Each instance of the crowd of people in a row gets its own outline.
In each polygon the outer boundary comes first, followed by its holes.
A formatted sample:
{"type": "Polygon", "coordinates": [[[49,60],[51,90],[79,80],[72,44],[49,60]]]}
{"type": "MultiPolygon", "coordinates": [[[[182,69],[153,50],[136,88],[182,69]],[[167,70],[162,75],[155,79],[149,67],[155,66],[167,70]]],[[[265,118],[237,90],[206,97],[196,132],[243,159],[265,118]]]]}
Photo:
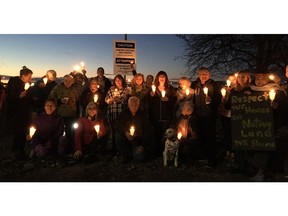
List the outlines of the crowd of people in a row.
{"type": "MultiPolygon", "coordinates": [[[[274,124],[275,132],[288,126],[288,118],[287,114],[288,107],[287,86],[280,84],[280,78],[274,74],[272,78],[269,73],[260,73],[252,74],[245,70],[229,75],[225,87],[225,94],[221,93],[222,85],[210,78],[211,73],[208,68],[198,68],[198,78],[192,82],[187,77],[181,77],[178,82],[179,86],[175,88],[169,84],[169,80],[166,72],[160,70],[155,76],[149,75],[145,79],[143,74],[134,72],[132,82],[128,84],[122,75],[116,75],[111,83],[109,79],[104,76],[104,70],[101,66],[97,70],[97,76],[87,79],[85,70],[72,72],[64,76],[62,83],[56,83],[56,71],[50,70],[32,86],[30,85],[33,72],[25,66],[20,71],[20,76],[10,78],[6,88],[1,87],[1,111],[6,113],[0,117],[7,133],[13,133],[13,150],[16,158],[22,158],[27,156],[25,152],[25,144],[28,140],[32,148],[29,157],[43,157],[49,155],[60,157],[71,153],[75,159],[86,158],[92,159],[98,154],[104,154],[108,152],[115,154],[120,153],[124,164],[131,160],[142,161],[148,160],[162,155],[164,149],[163,134],[167,128],[172,128],[181,133],[180,144],[180,160],[183,164],[198,160],[207,160],[209,167],[215,167],[219,161],[219,147],[216,143],[216,120],[220,118],[224,135],[222,148],[227,152],[226,157],[234,160],[237,167],[245,169],[247,163],[258,169],[255,176],[262,178],[265,170],[270,164],[284,167],[286,156],[281,146],[281,151],[266,152],[254,151],[234,151],[232,147],[231,126],[231,96],[240,93],[249,94],[254,91],[267,92],[273,88],[276,92],[276,97],[273,101],[274,124]],[[33,125],[35,134],[29,134],[33,125]]],[[[288,78],[288,68],[285,74],[288,78]]]]}

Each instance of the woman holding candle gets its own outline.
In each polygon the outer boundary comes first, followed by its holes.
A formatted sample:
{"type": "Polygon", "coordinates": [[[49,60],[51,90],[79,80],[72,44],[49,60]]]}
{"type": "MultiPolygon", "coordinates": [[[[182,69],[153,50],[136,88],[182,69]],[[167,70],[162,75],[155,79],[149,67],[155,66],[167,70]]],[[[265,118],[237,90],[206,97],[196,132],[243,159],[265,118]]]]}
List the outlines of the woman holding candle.
{"type": "MultiPolygon", "coordinates": [[[[26,140],[30,142],[32,149],[35,155],[39,158],[50,155],[56,157],[64,155],[66,146],[64,140],[62,136],[64,131],[64,123],[62,117],[57,113],[56,108],[56,102],[52,99],[47,99],[44,104],[44,111],[41,113],[32,121],[31,125],[36,128],[35,134],[31,137],[30,133],[26,136],[26,140]]],[[[31,126],[30,131],[31,131],[31,126]]]]}
{"type": "Polygon", "coordinates": [[[74,78],[70,75],[65,75],[63,79],[63,82],[59,84],[53,88],[49,95],[49,98],[54,99],[57,103],[57,108],[58,112],[62,117],[64,121],[65,128],[65,132],[67,139],[68,144],[67,149],[67,153],[69,153],[73,151],[74,145],[73,133],[72,129],[72,125],[77,118],[78,118],[77,113],[77,108],[76,104],[78,100],[79,96],[79,93],[77,89],[73,84],[74,82],[74,78]]]}
{"type": "Polygon", "coordinates": [[[250,94],[251,90],[250,89],[250,85],[251,79],[249,71],[245,70],[242,70],[237,73],[238,74],[235,85],[227,91],[225,97],[223,97],[221,105],[219,107],[219,111],[222,123],[223,135],[224,135],[223,144],[224,150],[226,151],[226,155],[225,160],[227,161],[228,165],[235,166],[239,167],[240,169],[244,169],[243,164],[244,166],[243,159],[243,152],[238,151],[235,155],[235,153],[232,149],[232,145],[231,124],[231,96],[244,93],[246,94],[250,94]]]}
{"type": "Polygon", "coordinates": [[[13,139],[12,150],[16,159],[22,159],[26,157],[24,149],[26,140],[26,131],[31,120],[30,115],[30,111],[31,111],[30,107],[31,93],[30,95],[31,87],[26,90],[24,88],[25,84],[31,82],[33,72],[25,66],[22,67],[24,68],[20,70],[20,76],[10,78],[7,87],[7,99],[6,97],[7,105],[7,112],[8,128],[14,135],[13,139]]]}
{"type": "Polygon", "coordinates": [[[175,109],[176,116],[177,118],[179,117],[181,113],[181,109],[184,102],[187,101],[193,101],[194,89],[191,88],[191,81],[186,77],[182,77],[178,80],[179,86],[176,92],[177,102],[176,100],[175,109]]]}
{"type": "Polygon", "coordinates": [[[116,128],[115,127],[115,122],[122,111],[126,109],[128,97],[130,92],[128,91],[126,83],[122,75],[116,75],[114,79],[113,84],[109,90],[105,98],[105,102],[108,104],[107,111],[107,117],[110,128],[110,134],[112,145],[112,153],[116,153],[115,137],[114,136],[116,128]]]}
{"type": "Polygon", "coordinates": [[[148,95],[150,90],[149,89],[151,88],[146,87],[144,84],[144,75],[140,73],[137,73],[134,77],[133,82],[131,88],[131,96],[135,96],[139,98],[140,102],[140,110],[146,114],[148,114],[148,95]]]}
{"type": "Polygon", "coordinates": [[[155,89],[151,89],[148,99],[149,107],[149,116],[150,122],[154,128],[154,133],[155,139],[154,150],[155,156],[161,156],[164,150],[164,143],[162,143],[162,137],[172,120],[175,115],[174,112],[175,103],[177,98],[176,97],[174,88],[168,84],[169,82],[168,78],[167,73],[163,71],[159,71],[156,76],[154,86],[155,84],[155,89]]]}
{"type": "Polygon", "coordinates": [[[45,76],[44,76],[36,82],[35,83],[33,87],[31,87],[31,91],[32,99],[31,104],[32,102],[32,118],[34,118],[43,111],[43,106],[44,102],[48,97],[53,88],[57,85],[56,80],[57,75],[56,71],[51,69],[47,71],[45,76]]]}
{"type": "Polygon", "coordinates": [[[86,117],[80,117],[78,121],[78,127],[75,132],[75,149],[74,158],[77,159],[84,158],[84,162],[88,163],[94,161],[96,157],[97,150],[99,147],[103,154],[106,147],[107,138],[106,137],[106,127],[103,119],[100,114],[98,105],[91,101],[86,108],[86,117]]]}
{"type": "Polygon", "coordinates": [[[132,158],[136,161],[143,161],[144,157],[147,152],[146,150],[147,144],[151,139],[151,135],[150,128],[148,124],[148,120],[144,113],[139,109],[140,105],[140,99],[134,96],[131,96],[128,101],[128,108],[120,114],[116,122],[116,133],[115,137],[116,145],[122,157],[122,163],[128,163],[132,158]]]}
{"type": "MultiPolygon", "coordinates": [[[[88,83],[89,88],[85,89],[80,98],[80,103],[82,107],[83,110],[85,111],[88,104],[88,103],[93,102],[97,104],[98,105],[103,116],[106,116],[107,109],[107,105],[105,102],[105,98],[101,91],[99,90],[98,86],[98,82],[96,78],[91,78],[89,81],[89,85],[88,83]]],[[[84,111],[82,114],[83,118],[86,115],[84,111]]]]}

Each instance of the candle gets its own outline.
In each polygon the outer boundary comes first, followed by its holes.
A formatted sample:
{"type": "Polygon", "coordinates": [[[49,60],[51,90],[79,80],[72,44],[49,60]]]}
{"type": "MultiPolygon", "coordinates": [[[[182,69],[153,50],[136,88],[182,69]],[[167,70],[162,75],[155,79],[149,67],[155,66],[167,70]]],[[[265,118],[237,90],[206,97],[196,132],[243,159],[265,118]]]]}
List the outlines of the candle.
{"type": "Polygon", "coordinates": [[[26,91],[29,89],[30,85],[29,83],[25,83],[24,90],[25,88],[25,92],[26,91]]]}
{"type": "Polygon", "coordinates": [[[96,93],[94,96],[94,102],[96,103],[98,100],[98,95],[96,93]]]}
{"type": "Polygon", "coordinates": [[[100,129],[100,125],[95,125],[94,128],[97,134],[99,133],[100,129]]]}
{"type": "Polygon", "coordinates": [[[85,63],[83,62],[80,63],[81,65],[82,70],[85,66],[85,63]]]}
{"type": "Polygon", "coordinates": [[[45,85],[47,84],[48,78],[46,77],[42,79],[44,80],[43,81],[45,85]]]}
{"type": "Polygon", "coordinates": [[[274,89],[272,89],[272,91],[271,89],[269,93],[269,97],[271,101],[272,103],[275,98],[276,94],[276,93],[274,89]]]}
{"type": "Polygon", "coordinates": [[[131,126],[130,131],[130,135],[133,136],[134,136],[135,130],[134,126],[131,126]]]}
{"type": "Polygon", "coordinates": [[[269,79],[272,80],[274,80],[275,76],[271,74],[270,76],[269,74],[269,79]]]}
{"type": "Polygon", "coordinates": [[[162,97],[166,97],[165,96],[166,93],[164,89],[161,93],[162,97]]]}
{"type": "Polygon", "coordinates": [[[115,97],[118,96],[118,89],[116,88],[115,87],[114,94],[115,97]]]}
{"type": "Polygon", "coordinates": [[[177,138],[180,140],[182,137],[182,133],[180,131],[177,135],[177,138]]]}
{"type": "Polygon", "coordinates": [[[97,85],[97,88],[100,88],[100,85],[97,85]]]}
{"type": "Polygon", "coordinates": [[[229,80],[226,80],[226,83],[229,88],[231,84],[231,80],[227,79],[229,80]]]}
{"type": "Polygon", "coordinates": [[[238,73],[236,73],[233,75],[237,78],[238,77],[238,73]]]}
{"type": "Polygon", "coordinates": [[[189,88],[186,88],[186,95],[189,96],[190,92],[189,88]]]}
{"type": "Polygon", "coordinates": [[[79,123],[74,123],[73,126],[74,129],[77,129],[79,125],[77,124],[79,123]]]}
{"type": "Polygon", "coordinates": [[[209,88],[205,87],[203,89],[205,95],[208,96],[208,89],[209,88]]]}
{"type": "Polygon", "coordinates": [[[222,88],[221,91],[222,96],[225,97],[226,93],[226,89],[224,88],[222,88]]]}
{"type": "Polygon", "coordinates": [[[36,131],[36,128],[32,126],[31,128],[30,126],[29,134],[30,138],[32,138],[36,131]]]}
{"type": "Polygon", "coordinates": [[[153,83],[152,88],[152,90],[155,94],[156,88],[156,87],[153,83]]]}

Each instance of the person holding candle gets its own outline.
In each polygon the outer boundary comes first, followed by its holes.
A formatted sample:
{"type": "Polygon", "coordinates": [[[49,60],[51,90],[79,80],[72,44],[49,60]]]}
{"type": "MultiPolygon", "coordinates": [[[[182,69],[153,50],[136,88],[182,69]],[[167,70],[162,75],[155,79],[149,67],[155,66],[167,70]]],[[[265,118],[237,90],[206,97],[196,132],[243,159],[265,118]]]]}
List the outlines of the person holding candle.
{"type": "Polygon", "coordinates": [[[192,86],[195,90],[193,101],[195,108],[195,113],[197,117],[197,122],[199,129],[199,140],[201,148],[201,159],[205,160],[208,159],[208,167],[215,167],[216,165],[216,122],[218,114],[218,107],[221,102],[221,94],[220,87],[215,81],[210,78],[211,74],[208,68],[203,67],[198,69],[198,76],[197,80],[192,83],[192,86]],[[203,91],[206,89],[206,92],[203,91]]]}
{"type": "Polygon", "coordinates": [[[31,125],[36,128],[35,134],[31,137],[30,133],[26,136],[26,140],[31,142],[30,143],[33,151],[37,158],[42,158],[46,156],[60,157],[64,156],[66,144],[62,136],[64,131],[64,123],[62,118],[57,112],[56,102],[52,99],[47,99],[44,104],[44,111],[37,116],[32,122],[31,125]]]}
{"type": "Polygon", "coordinates": [[[97,79],[100,91],[102,92],[102,94],[106,96],[106,95],[110,88],[112,84],[111,84],[110,80],[106,77],[104,75],[104,69],[103,67],[99,67],[97,70],[97,76],[95,78],[97,79]]]}
{"type": "Polygon", "coordinates": [[[139,98],[140,102],[140,110],[148,115],[148,96],[150,89],[144,85],[144,75],[140,73],[137,73],[134,77],[133,82],[131,88],[131,96],[135,96],[139,98]]]}
{"type": "Polygon", "coordinates": [[[65,133],[67,140],[68,144],[67,149],[67,153],[70,153],[73,149],[74,143],[72,125],[78,117],[77,114],[77,108],[76,104],[78,100],[79,96],[79,93],[77,88],[73,85],[74,82],[74,78],[70,75],[65,75],[62,82],[53,88],[49,95],[49,98],[54,99],[57,103],[57,108],[58,112],[62,117],[64,121],[65,129],[65,133]]]}
{"type": "Polygon", "coordinates": [[[122,111],[126,109],[127,105],[127,101],[129,96],[129,92],[127,88],[126,82],[122,75],[119,74],[114,77],[113,85],[112,85],[107,94],[105,98],[105,102],[108,104],[107,111],[107,118],[109,125],[111,142],[112,146],[112,150],[111,148],[112,153],[116,153],[115,134],[116,129],[115,127],[115,123],[118,117],[122,111]]]}
{"type": "Polygon", "coordinates": [[[55,70],[50,69],[50,70],[47,71],[45,76],[42,77],[42,78],[35,82],[34,86],[32,87],[31,88],[32,102],[31,100],[32,108],[32,119],[34,118],[43,111],[43,106],[44,102],[48,97],[53,88],[57,85],[56,80],[57,74],[55,70]]]}
{"type": "Polygon", "coordinates": [[[186,77],[182,77],[178,80],[179,86],[176,91],[176,96],[177,98],[175,106],[175,113],[177,118],[180,116],[181,112],[181,108],[183,104],[183,102],[188,101],[192,101],[193,99],[194,91],[195,90],[190,87],[191,85],[191,81],[186,77]]]}
{"type": "MultiPolygon", "coordinates": [[[[270,98],[273,111],[274,127],[274,132],[277,136],[278,132],[281,127],[283,123],[283,119],[288,118],[286,117],[287,109],[287,95],[285,91],[273,80],[269,79],[269,75],[268,71],[260,72],[256,71],[255,75],[255,79],[250,87],[252,91],[263,92],[263,95],[267,94],[269,99],[269,92],[273,89],[276,93],[275,98],[270,98]]],[[[266,174],[265,169],[266,171],[268,167],[272,166],[273,170],[273,163],[277,163],[282,148],[281,143],[276,143],[276,152],[258,151],[249,151],[247,154],[247,158],[248,164],[252,167],[257,170],[256,174],[250,179],[253,181],[264,181],[266,174]]]]}
{"type": "Polygon", "coordinates": [[[168,128],[175,115],[174,111],[176,100],[175,89],[169,84],[169,80],[166,71],[159,71],[156,76],[154,86],[155,84],[155,91],[151,90],[148,98],[149,108],[149,119],[151,124],[153,125],[155,138],[154,151],[155,156],[161,156],[163,152],[164,148],[164,143],[162,140],[163,135],[168,128]]]}
{"type": "Polygon", "coordinates": [[[143,162],[147,153],[146,149],[147,145],[151,139],[151,133],[147,117],[145,115],[139,108],[141,103],[139,98],[135,96],[131,96],[128,101],[128,108],[120,114],[116,122],[116,133],[115,137],[116,145],[122,157],[121,163],[125,163],[129,162],[132,158],[136,161],[143,162]]]}
{"type": "Polygon", "coordinates": [[[8,128],[14,136],[13,137],[12,151],[14,155],[15,159],[24,159],[26,156],[24,149],[25,149],[26,135],[26,131],[31,120],[30,115],[31,109],[30,105],[31,97],[31,93],[30,95],[31,87],[27,90],[24,89],[25,84],[31,82],[32,74],[34,73],[30,69],[25,66],[20,70],[20,76],[15,77],[11,77],[8,82],[6,90],[7,92],[7,99],[6,97],[7,105],[7,112],[8,128]]]}
{"type": "Polygon", "coordinates": [[[83,157],[85,163],[89,163],[93,162],[96,158],[96,154],[98,149],[100,148],[101,153],[105,153],[106,144],[107,140],[106,133],[106,127],[103,119],[99,111],[99,106],[93,102],[89,102],[86,108],[85,117],[80,117],[78,120],[78,127],[75,132],[75,146],[74,159],[79,159],[83,157]]]}
{"type": "MultiPolygon", "coordinates": [[[[98,87],[98,82],[96,78],[91,78],[88,82],[88,88],[84,90],[80,98],[80,103],[83,109],[84,110],[86,110],[87,105],[89,102],[93,102],[97,104],[103,116],[105,117],[107,112],[107,105],[105,102],[105,97],[102,93],[98,87]]],[[[82,114],[83,118],[86,115],[84,111],[83,113],[82,114]]]]}
{"type": "Polygon", "coordinates": [[[243,152],[238,150],[235,154],[235,151],[232,151],[232,146],[231,123],[231,100],[232,96],[244,93],[249,95],[251,91],[250,87],[251,79],[250,72],[246,70],[241,70],[236,74],[238,74],[235,85],[227,91],[225,97],[223,97],[221,105],[219,107],[219,111],[222,123],[222,128],[224,137],[223,140],[223,147],[226,153],[225,159],[229,166],[232,166],[240,170],[244,170],[245,165],[243,152]]]}
{"type": "Polygon", "coordinates": [[[151,88],[151,87],[153,83],[154,79],[153,75],[150,74],[146,76],[146,81],[145,79],[144,86],[146,86],[147,88],[151,88]]]}
{"type": "Polygon", "coordinates": [[[181,107],[180,114],[180,115],[176,120],[174,124],[176,125],[175,127],[177,132],[182,134],[180,139],[178,138],[180,142],[179,151],[179,161],[183,163],[190,163],[194,161],[199,159],[199,152],[198,131],[197,120],[195,115],[193,114],[194,110],[194,106],[192,102],[193,101],[184,101],[181,107]]]}

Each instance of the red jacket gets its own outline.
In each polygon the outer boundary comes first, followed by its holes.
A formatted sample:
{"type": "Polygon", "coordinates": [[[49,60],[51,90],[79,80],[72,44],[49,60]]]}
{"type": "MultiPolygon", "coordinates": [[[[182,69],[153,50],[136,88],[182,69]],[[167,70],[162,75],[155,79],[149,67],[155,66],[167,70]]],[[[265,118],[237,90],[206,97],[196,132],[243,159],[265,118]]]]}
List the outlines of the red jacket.
{"type": "Polygon", "coordinates": [[[75,150],[82,150],[83,145],[86,145],[91,143],[93,139],[97,136],[96,132],[94,128],[95,125],[98,124],[100,125],[100,132],[102,136],[103,137],[106,133],[106,129],[103,120],[98,120],[92,121],[89,119],[82,117],[80,117],[78,121],[78,127],[75,131],[75,150]]]}

